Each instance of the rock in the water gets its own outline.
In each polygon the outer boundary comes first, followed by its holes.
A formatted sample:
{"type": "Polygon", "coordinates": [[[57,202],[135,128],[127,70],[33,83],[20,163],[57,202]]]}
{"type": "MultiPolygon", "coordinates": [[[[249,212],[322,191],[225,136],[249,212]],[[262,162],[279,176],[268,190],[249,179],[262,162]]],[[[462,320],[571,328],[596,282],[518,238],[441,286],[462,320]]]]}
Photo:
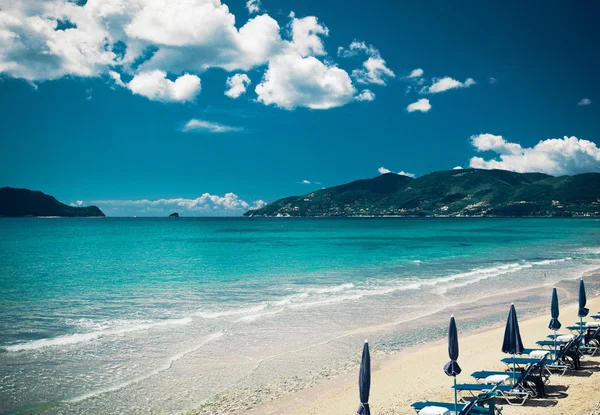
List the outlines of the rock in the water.
{"type": "Polygon", "coordinates": [[[178,213],[176,212],[173,213],[168,216],[171,218],[178,218],[180,217],[178,213]]]}

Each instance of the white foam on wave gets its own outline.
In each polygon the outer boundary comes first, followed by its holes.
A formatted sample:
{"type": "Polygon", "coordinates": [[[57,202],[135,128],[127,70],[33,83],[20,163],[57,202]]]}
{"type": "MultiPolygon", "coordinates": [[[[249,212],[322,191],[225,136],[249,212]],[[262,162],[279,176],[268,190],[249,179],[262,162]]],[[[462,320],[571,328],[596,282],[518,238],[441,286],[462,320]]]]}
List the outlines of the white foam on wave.
{"type": "Polygon", "coordinates": [[[221,311],[200,311],[195,313],[194,315],[202,318],[209,319],[215,319],[223,317],[234,316],[244,314],[251,314],[259,312],[264,310],[268,307],[268,303],[262,303],[255,306],[225,310],[221,311]]]}
{"type": "Polygon", "coordinates": [[[147,330],[164,327],[186,325],[192,323],[190,316],[185,318],[168,320],[156,322],[137,324],[111,329],[105,329],[84,333],[79,333],[51,338],[35,340],[30,342],[12,345],[3,348],[9,352],[14,352],[31,350],[35,350],[47,347],[53,347],[71,345],[91,341],[109,336],[118,336],[134,332],[147,330]]]}
{"type": "Polygon", "coordinates": [[[114,392],[140,382],[167,370],[171,369],[174,363],[187,355],[196,351],[207,344],[218,339],[225,334],[222,332],[216,332],[205,337],[197,344],[193,347],[169,357],[165,361],[165,362],[155,369],[145,374],[133,378],[127,381],[111,386],[93,391],[67,400],[64,402],[71,403],[78,403],[110,392],[114,392]]]}
{"type": "Polygon", "coordinates": [[[450,290],[467,286],[491,278],[506,274],[513,273],[536,266],[550,265],[558,263],[563,263],[572,260],[571,256],[566,258],[552,259],[536,261],[523,261],[515,263],[506,264],[493,267],[476,269],[469,272],[457,274],[447,277],[444,282],[450,284],[435,291],[437,294],[442,295],[450,290]],[[460,280],[462,282],[455,282],[460,280]]]}
{"type": "Polygon", "coordinates": [[[218,311],[199,311],[193,315],[208,319],[215,319],[243,315],[234,322],[252,322],[259,318],[276,314],[282,311],[287,307],[301,302],[305,299],[314,296],[335,294],[346,291],[351,290],[355,287],[353,283],[344,283],[339,285],[320,287],[308,287],[297,293],[287,296],[280,300],[270,301],[264,302],[254,306],[244,307],[218,311]]]}

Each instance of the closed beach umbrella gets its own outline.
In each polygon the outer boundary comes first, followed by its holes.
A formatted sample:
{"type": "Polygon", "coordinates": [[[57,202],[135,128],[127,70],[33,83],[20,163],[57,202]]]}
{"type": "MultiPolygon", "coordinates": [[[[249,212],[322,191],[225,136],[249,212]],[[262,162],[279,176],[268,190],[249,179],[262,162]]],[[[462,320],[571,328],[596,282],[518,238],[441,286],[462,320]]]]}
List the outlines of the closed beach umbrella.
{"type": "Polygon", "coordinates": [[[552,293],[551,308],[551,319],[549,325],[549,329],[554,330],[554,345],[555,357],[556,355],[557,348],[556,345],[556,332],[561,328],[561,324],[558,319],[559,315],[559,306],[557,290],[555,286],[552,293]]]}
{"type": "Polygon", "coordinates": [[[370,387],[371,380],[370,367],[370,356],[368,344],[368,341],[365,341],[363,348],[362,357],[359,374],[359,385],[360,405],[357,411],[357,415],[370,415],[369,402],[368,404],[369,399],[370,387]]]}
{"type": "Polygon", "coordinates": [[[505,329],[504,338],[502,346],[502,352],[513,356],[513,378],[516,371],[514,360],[516,354],[522,354],[524,350],[519,328],[517,314],[513,303],[511,305],[505,329]]]}
{"type": "Polygon", "coordinates": [[[459,355],[458,335],[455,321],[454,316],[451,316],[448,333],[448,351],[450,360],[444,367],[444,371],[448,376],[452,376],[454,379],[454,384],[455,414],[458,414],[457,389],[456,391],[456,376],[461,373],[461,369],[457,362],[459,355]]]}
{"type": "Polygon", "coordinates": [[[583,317],[587,316],[589,312],[589,309],[585,308],[586,302],[587,302],[585,288],[583,279],[580,279],[579,292],[578,301],[579,299],[579,306],[578,315],[580,318],[580,333],[584,332],[583,331],[583,317]]]}

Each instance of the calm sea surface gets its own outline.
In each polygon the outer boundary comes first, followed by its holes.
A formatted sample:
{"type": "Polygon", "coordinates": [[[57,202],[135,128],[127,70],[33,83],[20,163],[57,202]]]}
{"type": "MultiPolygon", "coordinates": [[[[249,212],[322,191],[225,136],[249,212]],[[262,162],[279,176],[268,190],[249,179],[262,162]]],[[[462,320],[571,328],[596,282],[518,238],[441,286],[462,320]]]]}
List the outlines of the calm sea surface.
{"type": "Polygon", "coordinates": [[[220,392],[292,376],[323,367],[360,349],[359,338],[373,326],[391,324],[401,330],[403,323],[487,294],[543,285],[578,276],[600,264],[600,220],[558,219],[133,219],[108,218],[104,219],[0,219],[0,414],[29,410],[33,413],[174,413],[191,409],[220,392]]]}

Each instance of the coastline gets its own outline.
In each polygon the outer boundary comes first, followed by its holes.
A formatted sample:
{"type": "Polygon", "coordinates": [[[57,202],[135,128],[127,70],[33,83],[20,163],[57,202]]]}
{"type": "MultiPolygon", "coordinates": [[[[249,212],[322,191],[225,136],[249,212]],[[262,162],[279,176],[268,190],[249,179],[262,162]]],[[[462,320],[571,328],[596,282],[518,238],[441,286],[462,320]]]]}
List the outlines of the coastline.
{"type": "MultiPolygon", "coordinates": [[[[234,414],[313,415],[325,413],[332,415],[355,413],[358,401],[357,379],[360,344],[357,344],[356,361],[325,369],[315,378],[292,378],[279,383],[226,392],[209,400],[195,410],[185,413],[189,415],[197,415],[228,413],[234,414]]],[[[531,347],[551,333],[548,329],[550,284],[482,298],[470,303],[461,303],[461,313],[455,313],[459,332],[460,352],[459,362],[463,370],[458,382],[470,382],[470,373],[480,369],[502,370],[506,367],[499,361],[506,356],[500,352],[506,314],[510,303],[514,301],[519,315],[522,338],[526,347],[531,347]],[[498,312],[498,320],[491,324],[472,325],[479,312],[498,312]],[[538,296],[548,298],[546,306],[539,307],[538,296]]],[[[445,332],[432,329],[435,334],[430,341],[422,342],[391,351],[376,341],[370,341],[372,361],[372,380],[370,404],[373,412],[385,415],[415,413],[410,404],[417,401],[452,401],[451,379],[444,374],[442,368],[448,359],[445,332]]],[[[600,401],[600,391],[593,387],[600,375],[595,373],[600,362],[600,356],[587,357],[581,362],[584,369],[578,376],[553,376],[549,389],[549,399],[530,401],[523,407],[503,405],[505,415],[533,414],[589,414],[600,401]]],[[[557,285],[561,306],[560,320],[565,328],[576,321],[577,305],[576,279],[561,280],[557,285]]],[[[593,312],[600,311],[600,295],[597,284],[600,280],[600,268],[583,274],[593,289],[588,288],[588,308],[593,312]]],[[[420,318],[400,323],[425,327],[438,320],[445,328],[450,312],[445,309],[420,318]]],[[[367,338],[378,330],[385,330],[391,327],[373,327],[372,333],[364,332],[367,338]]]]}

